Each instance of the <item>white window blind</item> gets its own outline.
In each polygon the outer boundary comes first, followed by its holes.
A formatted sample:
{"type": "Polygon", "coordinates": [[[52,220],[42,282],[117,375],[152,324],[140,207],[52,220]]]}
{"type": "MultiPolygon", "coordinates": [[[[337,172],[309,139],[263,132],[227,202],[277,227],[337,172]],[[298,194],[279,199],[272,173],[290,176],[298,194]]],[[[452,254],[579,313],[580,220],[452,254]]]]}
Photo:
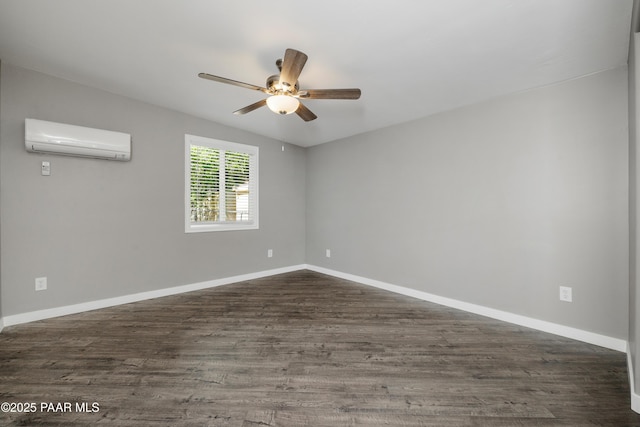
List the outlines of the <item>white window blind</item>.
{"type": "Polygon", "coordinates": [[[185,232],[258,229],[258,147],[190,135],[185,135],[185,232]]]}

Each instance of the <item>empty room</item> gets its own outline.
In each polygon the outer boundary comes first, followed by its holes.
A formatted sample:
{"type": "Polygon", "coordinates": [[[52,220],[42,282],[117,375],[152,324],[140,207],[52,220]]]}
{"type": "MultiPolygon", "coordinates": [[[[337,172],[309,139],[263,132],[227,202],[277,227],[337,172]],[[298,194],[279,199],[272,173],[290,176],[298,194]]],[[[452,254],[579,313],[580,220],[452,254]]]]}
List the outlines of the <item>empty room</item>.
{"type": "Polygon", "coordinates": [[[640,426],[640,277],[639,246],[640,0],[409,0],[294,2],[170,0],[0,0],[0,425],[15,426],[545,426],[640,426]]]}

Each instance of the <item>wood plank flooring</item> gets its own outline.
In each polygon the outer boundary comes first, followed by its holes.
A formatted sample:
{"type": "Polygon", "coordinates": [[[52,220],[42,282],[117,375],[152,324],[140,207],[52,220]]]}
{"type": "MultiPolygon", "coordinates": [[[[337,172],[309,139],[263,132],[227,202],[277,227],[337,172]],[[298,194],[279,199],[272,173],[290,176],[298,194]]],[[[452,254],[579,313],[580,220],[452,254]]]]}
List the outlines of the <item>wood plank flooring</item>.
{"type": "Polygon", "coordinates": [[[6,328],[0,335],[0,403],[36,403],[37,411],[0,413],[0,425],[21,426],[290,426],[640,426],[640,416],[631,411],[625,354],[512,325],[308,271],[301,271],[221,287],[6,328]],[[72,410],[54,413],[51,409],[63,409],[67,401],[72,410]]]}

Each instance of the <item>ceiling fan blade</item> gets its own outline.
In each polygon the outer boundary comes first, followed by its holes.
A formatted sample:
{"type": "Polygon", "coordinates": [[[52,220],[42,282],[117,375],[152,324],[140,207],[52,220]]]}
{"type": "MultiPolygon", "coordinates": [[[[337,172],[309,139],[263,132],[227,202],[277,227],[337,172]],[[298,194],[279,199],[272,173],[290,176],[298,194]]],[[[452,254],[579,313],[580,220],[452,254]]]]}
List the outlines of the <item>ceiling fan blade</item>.
{"type": "Polygon", "coordinates": [[[310,121],[314,120],[318,117],[317,116],[305,106],[301,103],[299,103],[299,105],[295,113],[305,121],[310,121]]]}
{"type": "Polygon", "coordinates": [[[219,82],[233,85],[253,90],[261,91],[265,93],[269,93],[267,89],[262,87],[246,83],[230,79],[213,75],[206,73],[200,73],[197,75],[201,78],[219,82]]]}
{"type": "Polygon", "coordinates": [[[240,109],[233,112],[233,114],[240,115],[246,114],[259,108],[266,105],[266,99],[264,99],[257,102],[240,109]]]}
{"type": "Polygon", "coordinates": [[[354,88],[352,89],[311,89],[303,90],[299,91],[299,97],[305,99],[359,99],[361,95],[361,90],[354,88]]]}
{"type": "Polygon", "coordinates": [[[279,83],[288,85],[294,87],[303,68],[307,60],[307,55],[294,49],[286,49],[284,58],[282,62],[282,67],[280,75],[279,83]]]}

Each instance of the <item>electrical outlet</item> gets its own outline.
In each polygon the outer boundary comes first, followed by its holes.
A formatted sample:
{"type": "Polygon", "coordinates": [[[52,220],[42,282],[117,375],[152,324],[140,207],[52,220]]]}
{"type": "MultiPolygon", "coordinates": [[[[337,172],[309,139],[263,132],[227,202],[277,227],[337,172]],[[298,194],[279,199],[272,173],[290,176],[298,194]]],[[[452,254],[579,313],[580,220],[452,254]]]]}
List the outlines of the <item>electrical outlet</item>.
{"type": "Polygon", "coordinates": [[[568,302],[572,302],[572,289],[573,288],[569,287],[560,286],[559,291],[559,295],[560,301],[568,302]]]}
{"type": "Polygon", "coordinates": [[[269,258],[273,257],[273,251],[272,249],[268,249],[267,253],[267,257],[269,258]]]}
{"type": "Polygon", "coordinates": [[[38,291],[46,290],[47,288],[47,278],[45,277],[40,277],[35,279],[35,290],[38,291]]]}
{"type": "Polygon", "coordinates": [[[329,258],[331,257],[331,251],[330,249],[326,249],[326,257],[329,258]]]}

